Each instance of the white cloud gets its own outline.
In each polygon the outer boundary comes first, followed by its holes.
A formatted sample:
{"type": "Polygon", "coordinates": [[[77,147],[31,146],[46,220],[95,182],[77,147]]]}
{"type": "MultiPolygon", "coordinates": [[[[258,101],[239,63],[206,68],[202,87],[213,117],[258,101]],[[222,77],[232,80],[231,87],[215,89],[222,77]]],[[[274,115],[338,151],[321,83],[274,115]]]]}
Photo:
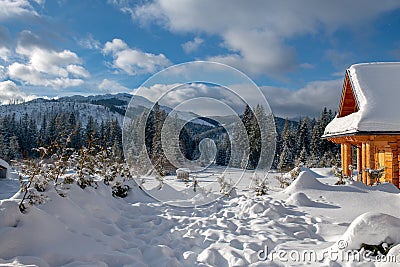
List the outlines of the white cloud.
{"type": "Polygon", "coordinates": [[[113,41],[105,44],[103,49],[103,53],[107,55],[111,55],[113,58],[113,67],[124,71],[130,75],[144,74],[149,73],[154,73],[162,68],[169,66],[172,63],[162,54],[157,55],[149,53],[146,53],[136,49],[129,48],[125,42],[120,39],[113,39],[113,41]]]}
{"type": "MultiPolygon", "coordinates": [[[[148,99],[153,102],[159,102],[159,104],[173,108],[179,105],[183,105],[190,101],[190,105],[186,105],[185,111],[193,112],[199,115],[206,116],[212,115],[218,116],[228,115],[232,113],[226,113],[225,105],[240,114],[244,111],[246,104],[243,99],[236,94],[238,90],[232,88],[238,85],[229,86],[230,88],[220,86],[208,85],[201,83],[193,83],[189,84],[155,84],[149,87],[141,87],[134,93],[148,99]]],[[[244,94],[249,91],[246,85],[244,88],[243,85],[238,87],[242,92],[244,94]]],[[[251,104],[259,102],[260,99],[251,100],[250,106],[251,104]]],[[[246,95],[250,98],[252,96],[246,95]]]]}
{"type": "Polygon", "coordinates": [[[10,55],[10,50],[8,48],[4,47],[0,47],[0,59],[1,59],[6,62],[7,62],[10,55]]]}
{"type": "Polygon", "coordinates": [[[183,44],[182,43],[182,47],[186,54],[187,53],[191,53],[197,50],[199,47],[204,41],[202,38],[196,37],[195,37],[193,41],[189,41],[183,44]]]}
{"type": "Polygon", "coordinates": [[[13,101],[17,100],[19,101],[23,100],[28,101],[38,97],[37,96],[31,95],[27,95],[21,91],[20,91],[19,87],[12,81],[8,80],[6,81],[1,81],[0,84],[0,103],[2,104],[6,104],[13,101]]]}
{"type": "Polygon", "coordinates": [[[369,2],[367,6],[364,0],[344,1],[322,1],[318,0],[300,1],[275,1],[271,0],[259,1],[239,1],[223,0],[219,1],[207,0],[200,1],[194,0],[158,0],[133,4],[129,1],[115,1],[110,1],[124,12],[130,14],[134,20],[138,20],[141,23],[157,23],[176,33],[199,32],[216,35],[222,38],[224,46],[230,51],[225,55],[219,55],[209,58],[215,60],[233,64],[238,67],[253,74],[279,75],[286,72],[301,67],[297,59],[296,51],[289,45],[291,39],[308,34],[330,34],[342,27],[354,29],[371,21],[384,13],[400,7],[400,1],[381,1],[369,2]]]}
{"type": "Polygon", "coordinates": [[[28,31],[24,31],[20,35],[16,49],[16,53],[24,59],[20,62],[15,62],[8,66],[8,74],[11,79],[17,80],[25,84],[40,86],[44,86],[60,88],[75,87],[83,84],[85,82],[80,78],[86,78],[90,76],[89,72],[81,65],[82,61],[77,55],[77,54],[69,50],[57,51],[54,50],[41,40],[39,37],[28,31]]]}
{"type": "Polygon", "coordinates": [[[11,79],[18,80],[26,84],[40,86],[56,87],[57,88],[75,87],[83,84],[85,82],[81,79],[77,79],[73,78],[63,77],[50,76],[51,78],[45,73],[41,72],[36,69],[31,65],[27,65],[15,62],[8,67],[8,74],[11,79]]]}
{"type": "MultiPolygon", "coordinates": [[[[310,82],[302,88],[296,91],[285,88],[281,88],[266,86],[260,88],[275,115],[281,117],[296,118],[308,116],[311,117],[318,117],[324,107],[337,111],[339,104],[343,80],[344,79],[321,81],[310,82]]],[[[206,97],[223,102],[239,113],[243,112],[245,103],[230,91],[219,87],[211,86],[207,86],[203,84],[187,85],[182,86],[174,90],[170,90],[181,84],[156,84],[148,88],[143,86],[136,93],[154,102],[158,100],[160,104],[173,107],[186,101],[201,97],[206,97]],[[157,100],[158,95],[163,97],[157,100]]],[[[204,108],[204,99],[195,104],[196,102],[190,106],[191,111],[199,114],[210,113],[218,114],[219,105],[215,105],[204,108]]],[[[251,103],[256,103],[261,99],[253,99],[257,96],[251,95],[247,95],[247,100],[251,103]]],[[[239,85],[231,85],[230,88],[242,89],[244,93],[246,89],[239,85]]]]}
{"type": "Polygon", "coordinates": [[[297,118],[307,116],[314,117],[319,116],[323,107],[337,111],[338,111],[343,79],[337,79],[339,80],[321,81],[316,81],[308,83],[305,87],[295,91],[284,88],[280,88],[265,86],[261,88],[269,103],[274,114],[281,117],[297,118]]]}
{"type": "MultiPolygon", "coordinates": [[[[35,17],[39,16],[37,12],[34,9],[28,0],[0,0],[0,21],[18,17],[30,17],[34,16],[35,17]]],[[[45,2],[43,1],[35,1],[40,4],[42,4],[38,2],[45,2]]]]}
{"type": "Polygon", "coordinates": [[[108,93],[118,93],[127,92],[131,92],[132,90],[120,84],[116,81],[105,79],[103,79],[103,80],[98,86],[99,89],[103,91],[101,92],[108,93]]]}
{"type": "Polygon", "coordinates": [[[87,78],[90,76],[89,72],[84,68],[82,66],[76,65],[68,65],[67,67],[67,71],[71,74],[76,77],[80,77],[87,78]]]}
{"type": "Polygon", "coordinates": [[[99,50],[101,46],[101,44],[99,40],[94,39],[93,35],[92,34],[88,34],[86,38],[83,38],[77,41],[79,45],[85,48],[93,50],[99,50]]]}

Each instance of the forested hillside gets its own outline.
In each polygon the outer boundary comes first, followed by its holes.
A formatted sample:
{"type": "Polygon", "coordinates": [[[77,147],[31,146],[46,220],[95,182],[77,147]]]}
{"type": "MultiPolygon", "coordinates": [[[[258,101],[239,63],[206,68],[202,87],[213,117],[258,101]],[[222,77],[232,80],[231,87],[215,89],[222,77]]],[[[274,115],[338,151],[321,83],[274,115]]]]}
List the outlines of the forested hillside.
{"type": "MultiPolygon", "coordinates": [[[[123,115],[129,103],[131,96],[126,94],[89,97],[74,96],[51,101],[38,99],[30,102],[0,106],[0,158],[7,160],[35,157],[39,156],[32,148],[52,146],[63,141],[65,146],[76,150],[84,146],[94,145],[105,148],[112,147],[118,154],[122,155],[122,129],[123,115]]],[[[324,109],[319,118],[302,118],[299,122],[275,118],[277,136],[276,149],[272,167],[281,170],[291,169],[295,164],[301,162],[311,167],[328,166],[339,163],[339,147],[321,138],[325,127],[334,116],[332,111],[324,109]]],[[[205,119],[187,122],[180,134],[179,139],[180,148],[186,158],[192,160],[200,157],[199,144],[202,139],[207,138],[214,140],[217,149],[215,163],[219,165],[227,165],[230,160],[231,139],[228,135],[226,129],[211,119],[205,119]]],[[[160,127],[170,110],[165,107],[154,106],[152,111],[147,110],[151,106],[146,99],[141,99],[142,106],[138,109],[138,121],[143,119],[144,115],[150,112],[146,125],[147,129],[146,142],[147,152],[153,161],[163,159],[164,155],[160,146],[160,127]]],[[[260,143],[260,135],[258,123],[251,109],[248,106],[240,117],[248,132],[250,147],[249,161],[246,167],[251,169],[256,167],[259,159],[260,143]]],[[[237,167],[241,167],[240,161],[235,159],[237,167]]]]}

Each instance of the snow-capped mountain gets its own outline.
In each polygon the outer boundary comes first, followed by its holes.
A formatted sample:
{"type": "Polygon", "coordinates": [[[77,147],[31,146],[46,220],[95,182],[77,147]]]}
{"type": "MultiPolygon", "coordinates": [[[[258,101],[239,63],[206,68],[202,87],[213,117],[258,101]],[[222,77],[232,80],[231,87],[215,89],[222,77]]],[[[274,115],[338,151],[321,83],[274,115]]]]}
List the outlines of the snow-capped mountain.
{"type": "MultiPolygon", "coordinates": [[[[2,116],[15,114],[17,120],[27,113],[40,125],[44,115],[48,115],[59,112],[69,113],[73,113],[79,117],[85,126],[90,115],[99,122],[109,120],[113,120],[117,119],[121,126],[127,109],[133,97],[135,99],[133,108],[134,110],[134,115],[138,116],[146,109],[151,109],[154,103],[141,96],[135,96],[125,93],[111,94],[88,96],[77,95],[48,100],[47,99],[39,98],[28,102],[16,104],[0,105],[0,113],[2,116]]],[[[177,116],[181,119],[187,121],[191,118],[200,116],[193,113],[179,111],[177,116]]],[[[213,127],[215,126],[205,119],[199,118],[190,121],[193,123],[213,127]]],[[[172,109],[164,105],[159,107],[169,113],[172,109]]]]}

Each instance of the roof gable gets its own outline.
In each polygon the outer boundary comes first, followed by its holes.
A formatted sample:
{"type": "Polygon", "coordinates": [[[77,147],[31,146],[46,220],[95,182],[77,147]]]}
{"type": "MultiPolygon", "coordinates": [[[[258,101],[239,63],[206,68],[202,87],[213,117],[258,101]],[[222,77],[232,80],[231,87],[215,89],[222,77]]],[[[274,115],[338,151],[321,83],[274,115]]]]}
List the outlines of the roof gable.
{"type": "Polygon", "coordinates": [[[368,63],[352,65],[347,71],[343,87],[341,104],[339,114],[325,127],[324,137],[330,137],[361,133],[367,133],[374,134],[385,133],[400,134],[400,62],[389,62],[385,63],[368,63]]]}
{"type": "Polygon", "coordinates": [[[341,100],[340,105],[339,112],[337,117],[343,117],[353,113],[359,111],[359,109],[357,101],[355,97],[351,82],[349,78],[348,72],[346,70],[346,73],[343,86],[341,100]]]}

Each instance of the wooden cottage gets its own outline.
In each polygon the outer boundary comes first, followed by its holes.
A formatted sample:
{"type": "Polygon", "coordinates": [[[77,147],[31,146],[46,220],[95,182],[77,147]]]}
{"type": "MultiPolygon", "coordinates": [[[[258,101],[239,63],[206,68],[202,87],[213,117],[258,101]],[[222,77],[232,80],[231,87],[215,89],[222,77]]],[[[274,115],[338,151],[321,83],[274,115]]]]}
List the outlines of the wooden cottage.
{"type": "Polygon", "coordinates": [[[392,63],[370,63],[353,65],[346,70],[338,115],[328,124],[325,130],[324,137],[331,141],[341,145],[341,159],[343,172],[350,176],[349,165],[356,166],[359,174],[358,179],[369,186],[375,182],[368,174],[368,170],[384,168],[384,173],[379,182],[390,182],[399,187],[400,138],[400,61],[392,63]]]}

